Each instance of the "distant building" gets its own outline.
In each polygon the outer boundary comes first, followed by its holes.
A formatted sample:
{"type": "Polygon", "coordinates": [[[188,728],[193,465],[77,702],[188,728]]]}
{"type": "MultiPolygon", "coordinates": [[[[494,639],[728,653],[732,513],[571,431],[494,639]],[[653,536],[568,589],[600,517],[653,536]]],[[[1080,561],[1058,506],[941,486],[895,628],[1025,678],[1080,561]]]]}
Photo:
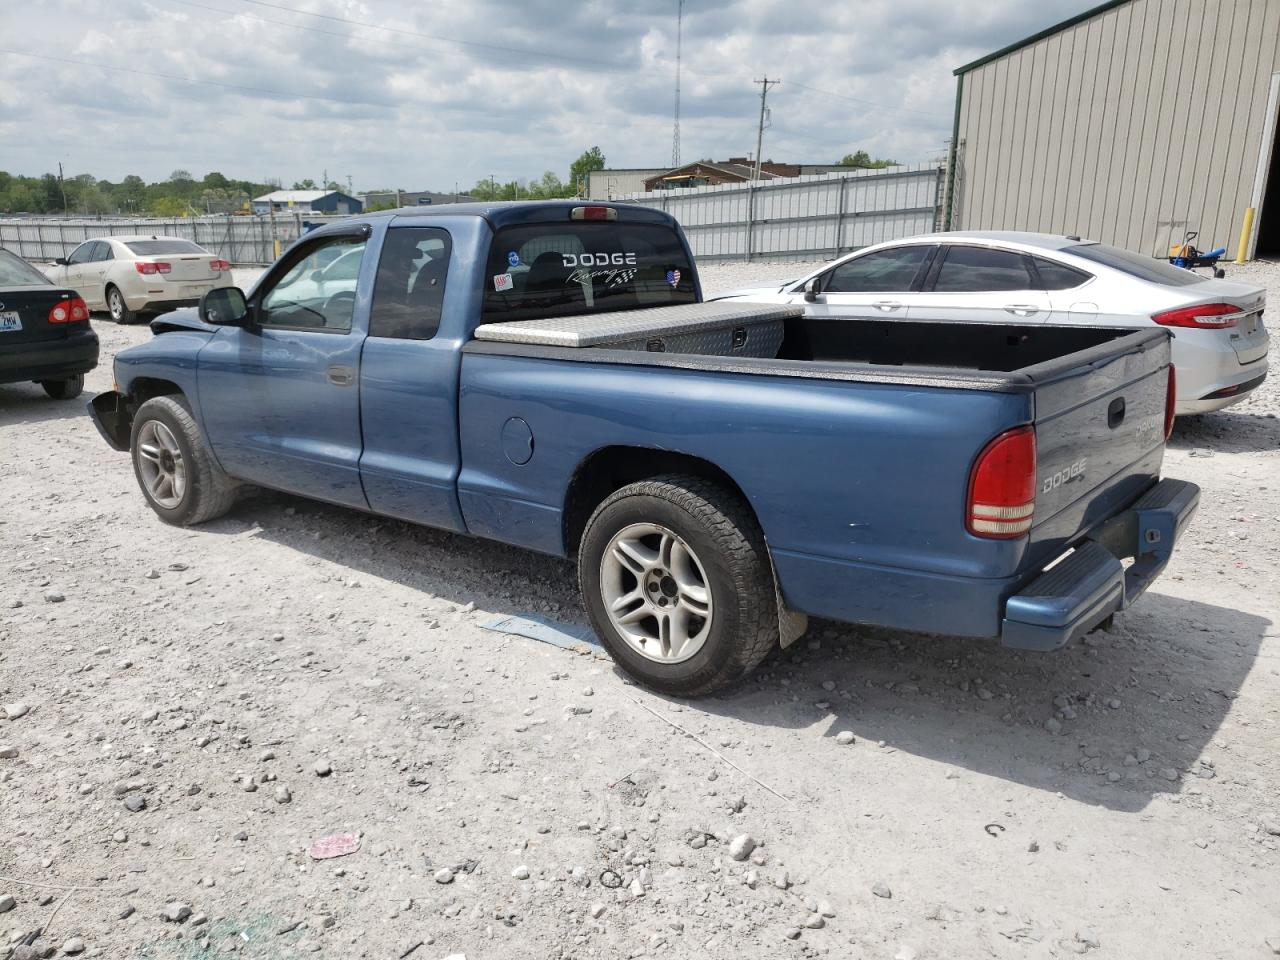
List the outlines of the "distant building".
{"type": "Polygon", "coordinates": [[[278,190],[252,200],[253,213],[264,215],[273,212],[319,213],[336,214],[360,214],[365,207],[361,200],[337,191],[313,190],[278,190]]]}
{"type": "MultiPolygon", "coordinates": [[[[746,182],[753,178],[754,162],[745,157],[734,157],[724,161],[695,161],[676,168],[637,168],[593,171],[590,175],[588,192],[591,199],[609,199],[630,194],[678,188],[746,182]]],[[[768,180],[844,171],[851,168],[835,164],[800,164],[782,163],[766,160],[761,165],[761,180],[768,180]]]]}
{"type": "Polygon", "coordinates": [[[475,199],[471,195],[460,193],[442,193],[430,191],[382,191],[361,194],[360,199],[366,207],[402,207],[444,204],[458,202],[469,202],[475,199]]]}

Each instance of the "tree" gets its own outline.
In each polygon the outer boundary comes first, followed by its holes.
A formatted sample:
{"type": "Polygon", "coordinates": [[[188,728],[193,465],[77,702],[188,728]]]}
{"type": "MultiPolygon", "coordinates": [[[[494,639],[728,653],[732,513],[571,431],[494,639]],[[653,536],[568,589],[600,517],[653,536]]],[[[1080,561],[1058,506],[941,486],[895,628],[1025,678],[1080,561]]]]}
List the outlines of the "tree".
{"type": "Polygon", "coordinates": [[[325,189],[335,192],[341,192],[343,189],[342,185],[337,181],[331,181],[326,185],[325,189]]]}
{"type": "Polygon", "coordinates": [[[203,178],[203,185],[205,189],[224,190],[231,186],[231,182],[224,175],[217,171],[211,171],[203,178]]]}
{"type": "Polygon", "coordinates": [[[853,153],[847,154],[839,161],[839,165],[856,167],[877,169],[899,165],[898,161],[891,159],[873,159],[866,150],[859,150],[853,153]]]}
{"type": "Polygon", "coordinates": [[[184,169],[179,168],[172,171],[168,179],[171,182],[192,181],[193,178],[190,172],[184,169]]]}
{"type": "Polygon", "coordinates": [[[316,189],[316,183],[310,177],[303,180],[294,182],[291,189],[296,190],[312,190],[316,189]]]}
{"type": "Polygon", "coordinates": [[[576,160],[571,163],[568,186],[575,194],[581,181],[585,187],[586,181],[589,177],[590,172],[604,169],[606,162],[605,157],[598,146],[594,146],[588,150],[584,151],[576,160]]]}
{"type": "Polygon", "coordinates": [[[151,212],[162,217],[176,217],[188,215],[188,207],[185,201],[177,197],[169,196],[162,196],[151,205],[151,212]]]}

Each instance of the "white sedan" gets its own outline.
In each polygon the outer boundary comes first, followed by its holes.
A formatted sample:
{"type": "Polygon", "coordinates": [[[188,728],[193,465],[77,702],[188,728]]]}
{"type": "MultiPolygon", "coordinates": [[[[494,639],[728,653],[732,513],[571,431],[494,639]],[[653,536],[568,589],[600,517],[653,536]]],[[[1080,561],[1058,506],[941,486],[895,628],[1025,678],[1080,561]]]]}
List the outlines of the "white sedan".
{"type": "Polygon", "coordinates": [[[1125,327],[1165,326],[1172,332],[1178,414],[1205,413],[1234,404],[1260,385],[1267,375],[1269,339],[1263,323],[1264,288],[1198,274],[1155,259],[1075,237],[1013,232],[946,232],[902,239],[863,248],[795,281],[727,293],[719,298],[768,303],[806,303],[806,314],[819,317],[962,321],[1024,325],[1049,324],[1125,327]]]}
{"type": "Polygon", "coordinates": [[[184,306],[194,306],[209,289],[232,285],[231,264],[189,240],[159,236],[121,236],[85,240],[68,257],[56,259],[54,266],[44,272],[55,284],[76,290],[92,310],[106,310],[117,323],[125,324],[184,306]]]}

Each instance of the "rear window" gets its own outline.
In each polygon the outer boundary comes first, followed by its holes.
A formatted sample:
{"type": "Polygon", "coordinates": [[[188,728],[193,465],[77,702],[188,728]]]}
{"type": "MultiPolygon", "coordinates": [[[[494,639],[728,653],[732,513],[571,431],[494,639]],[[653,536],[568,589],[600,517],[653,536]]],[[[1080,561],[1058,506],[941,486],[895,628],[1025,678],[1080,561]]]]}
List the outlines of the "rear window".
{"type": "Polygon", "coordinates": [[[50,281],[41,273],[14,254],[6,250],[0,250],[0,287],[9,286],[50,285],[50,281]]]}
{"type": "Polygon", "coordinates": [[[1110,267],[1147,282],[1170,286],[1187,286],[1202,282],[1208,278],[1151,257],[1101,244],[1079,244],[1064,248],[1063,252],[1110,267]]]}
{"type": "Polygon", "coordinates": [[[129,241],[125,243],[129,250],[138,255],[147,256],[166,254],[205,254],[209,252],[193,242],[179,239],[151,239],[153,240],[129,241]]]}
{"type": "Polygon", "coordinates": [[[539,223],[499,230],[493,241],[485,274],[484,321],[503,322],[697,302],[693,269],[675,230],[659,225],[610,222],[539,223]]]}

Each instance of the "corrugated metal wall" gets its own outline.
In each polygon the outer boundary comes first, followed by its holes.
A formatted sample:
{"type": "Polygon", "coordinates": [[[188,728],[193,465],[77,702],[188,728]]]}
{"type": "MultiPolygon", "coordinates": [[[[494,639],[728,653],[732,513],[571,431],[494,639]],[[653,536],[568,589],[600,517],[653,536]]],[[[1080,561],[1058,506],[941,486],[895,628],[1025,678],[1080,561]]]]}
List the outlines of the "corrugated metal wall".
{"type": "Polygon", "coordinates": [[[1226,245],[1234,255],[1245,208],[1251,203],[1272,74],[1280,70],[1280,0],[1133,0],[962,74],[952,220],[952,229],[1016,229],[1080,235],[1159,256],[1188,230],[1198,230],[1201,249],[1226,245]]]}
{"type": "Polygon", "coordinates": [[[683,225],[695,255],[702,260],[830,257],[874,243],[937,230],[944,170],[930,164],[782,179],[642,193],[623,200],[669,212],[683,225]]]}

